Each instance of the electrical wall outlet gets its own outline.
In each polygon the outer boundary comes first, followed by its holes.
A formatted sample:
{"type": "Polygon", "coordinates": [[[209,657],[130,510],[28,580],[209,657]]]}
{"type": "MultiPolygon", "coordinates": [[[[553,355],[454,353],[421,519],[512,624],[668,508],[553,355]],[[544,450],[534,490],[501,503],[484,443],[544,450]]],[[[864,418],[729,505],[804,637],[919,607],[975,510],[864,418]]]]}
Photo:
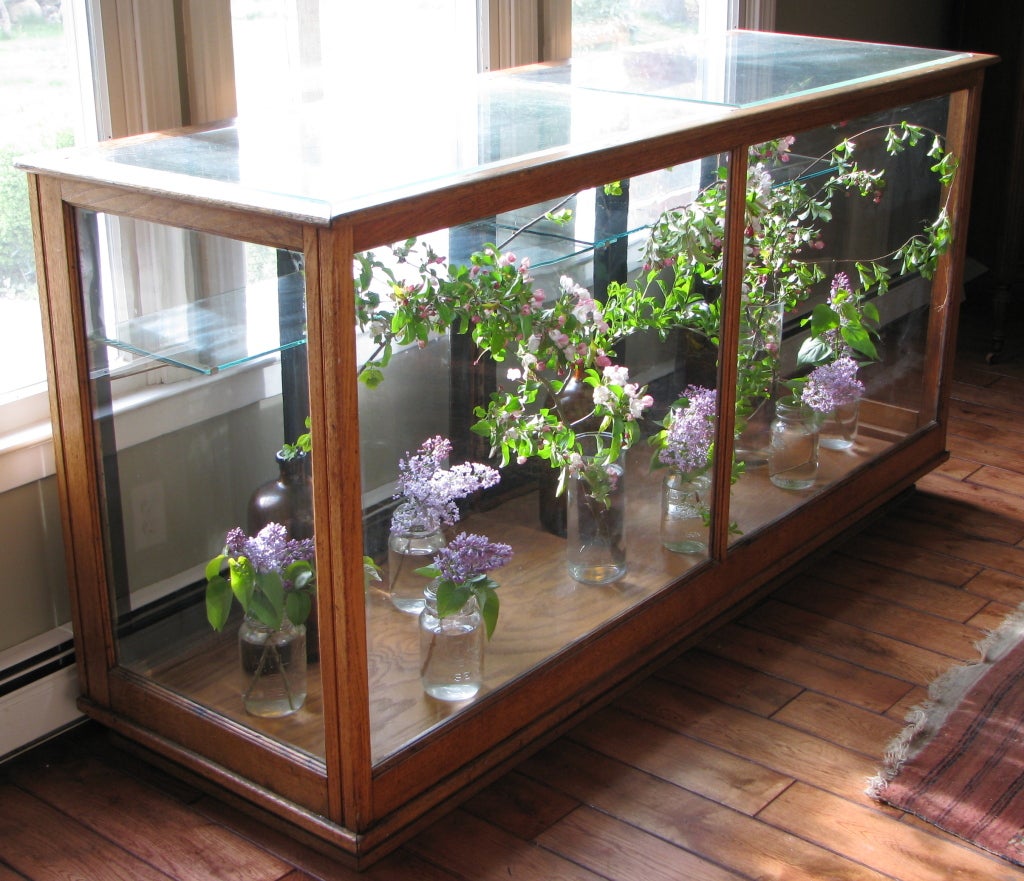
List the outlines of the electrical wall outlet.
{"type": "Polygon", "coordinates": [[[134,487],[130,492],[130,504],[131,532],[135,549],[140,550],[160,545],[166,541],[166,508],[163,481],[153,480],[134,487]]]}

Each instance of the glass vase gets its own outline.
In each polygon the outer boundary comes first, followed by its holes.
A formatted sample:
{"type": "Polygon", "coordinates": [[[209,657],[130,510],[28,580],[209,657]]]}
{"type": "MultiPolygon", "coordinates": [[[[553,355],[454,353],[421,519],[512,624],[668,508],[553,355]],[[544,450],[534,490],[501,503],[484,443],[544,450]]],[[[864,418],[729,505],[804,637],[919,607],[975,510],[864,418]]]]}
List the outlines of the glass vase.
{"type": "Polygon", "coordinates": [[[735,442],[735,458],[749,469],[765,466],[769,456],[771,428],[774,417],[774,395],[782,335],[783,303],[746,298],[741,312],[736,413],[737,436],[735,442]]]}
{"type": "Polygon", "coordinates": [[[279,628],[270,627],[251,616],[246,616],[239,628],[238,637],[240,662],[243,679],[242,701],[246,711],[253,715],[263,717],[278,717],[293,714],[303,706],[307,693],[306,629],[304,625],[293,625],[286,617],[279,628]]]}
{"type": "Polygon", "coordinates": [[[744,463],[747,469],[763,468],[768,460],[770,446],[771,426],[775,412],[775,404],[770,395],[760,395],[737,402],[735,453],[736,460],[744,463]]]}
{"type": "MultiPolygon", "coordinates": [[[[578,433],[598,428],[600,420],[592,415],[593,407],[593,388],[583,380],[581,369],[577,369],[568,376],[556,398],[548,397],[543,406],[550,408],[556,406],[563,417],[578,433]]],[[[538,480],[538,514],[542,527],[549,532],[560,537],[566,537],[567,525],[567,494],[558,492],[560,470],[556,468],[542,467],[538,480]]]]}
{"type": "Polygon", "coordinates": [[[415,573],[415,569],[430,565],[436,552],[445,546],[446,542],[439,521],[430,516],[414,503],[404,501],[394,512],[388,543],[388,591],[392,604],[401,611],[418,615],[424,607],[424,590],[430,580],[426,577],[415,573]]]}
{"type": "Polygon", "coordinates": [[[773,484],[783,489],[798,490],[812,487],[816,479],[818,467],[819,429],[820,416],[796,398],[786,398],[777,402],[776,415],[771,428],[771,441],[768,460],[769,478],[773,484]]]}
{"type": "Polygon", "coordinates": [[[852,401],[841,404],[824,417],[820,430],[820,446],[827,449],[844,450],[851,448],[855,443],[858,430],[860,397],[856,397],[852,401]]]}
{"type": "Polygon", "coordinates": [[[610,446],[611,436],[605,433],[585,433],[576,436],[583,452],[584,463],[578,474],[569,476],[568,481],[566,554],[569,575],[580,583],[600,585],[617,581],[626,574],[625,514],[625,473],[621,463],[602,463],[599,451],[610,446]]]}
{"type": "Polygon", "coordinates": [[[483,678],[485,631],[482,616],[475,598],[471,596],[459,611],[443,618],[438,616],[436,589],[436,581],[432,581],[423,592],[423,607],[419,618],[421,681],[425,692],[430,696],[443,701],[462,701],[474,697],[482,686],[483,678]]]}
{"type": "Polygon", "coordinates": [[[660,533],[663,546],[674,553],[706,555],[708,549],[711,479],[706,472],[683,472],[676,468],[670,468],[663,477],[660,533]]]}

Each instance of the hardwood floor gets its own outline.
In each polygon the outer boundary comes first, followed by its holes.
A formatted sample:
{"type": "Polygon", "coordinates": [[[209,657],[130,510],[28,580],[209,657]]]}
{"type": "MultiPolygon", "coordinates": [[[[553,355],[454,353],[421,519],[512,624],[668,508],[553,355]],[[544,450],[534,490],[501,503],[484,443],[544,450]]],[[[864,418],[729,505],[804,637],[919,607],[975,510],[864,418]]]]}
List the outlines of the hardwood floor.
{"type": "Polygon", "coordinates": [[[743,615],[519,766],[362,876],[339,866],[112,747],[95,727],[85,726],[0,768],[0,881],[68,879],[246,879],[250,881],[321,879],[470,879],[693,881],[918,881],[1024,879],[1023,871],[897,811],[880,806],[862,794],[887,742],[900,730],[905,711],[925,697],[927,684],[952,664],[976,658],[974,643],[1024,599],[1024,324],[1012,328],[1002,364],[986,365],[987,310],[966,304],[950,426],[950,460],[895,506],[743,615]]]}

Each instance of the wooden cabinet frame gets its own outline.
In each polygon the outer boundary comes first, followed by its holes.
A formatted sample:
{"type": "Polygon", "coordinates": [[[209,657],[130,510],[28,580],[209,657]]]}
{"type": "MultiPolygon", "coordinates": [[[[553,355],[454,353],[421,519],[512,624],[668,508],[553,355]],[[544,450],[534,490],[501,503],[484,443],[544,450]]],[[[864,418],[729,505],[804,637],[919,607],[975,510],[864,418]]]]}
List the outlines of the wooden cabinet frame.
{"type": "MultiPolygon", "coordinates": [[[[984,56],[958,56],[948,61],[722,113],[693,124],[617,144],[569,148],[488,171],[479,170],[440,186],[412,186],[397,195],[318,219],[105,180],[56,161],[27,162],[40,274],[60,486],[83,710],[192,777],[271,816],[316,845],[366,866],[468,793],[504,771],[527,751],[576,722],[704,629],[734,613],[779,577],[942,462],[965,236],[943,257],[932,285],[931,346],[925,366],[926,386],[938,402],[937,414],[862,470],[847,476],[748,541],[729,546],[725,519],[715,520],[710,559],[676,585],[659,591],[544,663],[375,765],[372,756],[362,562],[362,512],[358,494],[335,489],[359,485],[357,380],[354,365],[352,254],[417,233],[427,214],[436,228],[458,224],[716,153],[728,154],[741,181],[749,144],[931,97],[951,94],[947,146],[961,159],[950,211],[962,232],[967,209],[984,56]],[[194,704],[117,665],[100,498],[99,452],[93,427],[74,213],[81,208],[144,219],[304,253],[305,258],[311,419],[323,454],[313,458],[318,572],[322,586],[319,601],[324,762],[212,712],[198,712],[194,704]]],[[[730,195],[721,375],[722,413],[732,414],[738,338],[744,190],[734,185],[730,195]]],[[[715,502],[722,509],[728,502],[729,480],[718,479],[715,502]]],[[[720,439],[732,436],[732,418],[719,420],[720,439]]]]}

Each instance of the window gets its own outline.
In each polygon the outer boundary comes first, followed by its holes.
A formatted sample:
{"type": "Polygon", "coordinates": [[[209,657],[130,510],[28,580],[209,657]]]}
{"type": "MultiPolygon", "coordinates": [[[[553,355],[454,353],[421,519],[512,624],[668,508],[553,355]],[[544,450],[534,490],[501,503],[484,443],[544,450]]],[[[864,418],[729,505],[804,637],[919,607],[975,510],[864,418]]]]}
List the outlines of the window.
{"type": "Polygon", "coordinates": [[[351,109],[344,121],[355,137],[408,137],[413,144],[417,136],[443,109],[443,96],[423,93],[421,80],[447,74],[470,74],[476,70],[477,49],[475,4],[461,0],[383,0],[373,3],[320,3],[315,0],[294,0],[284,3],[261,0],[232,0],[231,11],[239,115],[273,115],[279,108],[292,106],[295,102],[328,99],[351,109]],[[368,40],[370,34],[383,36],[368,40]]]}
{"type": "MultiPolygon", "coordinates": [[[[39,5],[46,14],[16,21],[0,37],[0,365],[0,453],[49,436],[41,324],[38,315],[34,257],[24,174],[10,165],[15,156],[106,136],[114,136],[227,116],[238,112],[269,115],[299,99],[342,98],[347,118],[338,121],[357,137],[399,137],[423,145],[431,140],[422,135],[445,113],[444,96],[422,89],[424,75],[467,75],[476,70],[583,52],[609,39],[649,40],[680,31],[714,31],[740,20],[732,10],[739,2],[636,0],[627,4],[605,0],[389,0],[368,4],[325,4],[312,0],[218,0],[184,0],[178,21],[170,4],[84,0],[50,0],[39,5]],[[179,94],[181,63],[189,71],[188,95],[179,94]],[[638,26],[625,28],[623,9],[638,26]],[[386,39],[365,39],[366,34],[386,34],[386,39]],[[361,84],[354,98],[351,83],[361,84]]],[[[43,476],[0,458],[0,490],[43,476]]]]}
{"type": "Polygon", "coordinates": [[[63,4],[42,4],[40,15],[17,16],[5,32],[0,31],[0,405],[5,407],[3,423],[45,421],[48,414],[44,391],[45,371],[42,332],[39,314],[34,253],[25,175],[11,164],[20,155],[81,143],[92,125],[91,79],[80,63],[89,56],[79,51],[85,33],[84,0],[64,0],[63,4]]]}
{"type": "Polygon", "coordinates": [[[618,0],[572,0],[572,53],[574,58],[592,51],[625,48],[632,45],[656,42],[684,34],[695,35],[725,31],[730,25],[733,4],[704,0],[697,2],[666,2],[662,0],[636,0],[630,3],[623,3],[618,0]]]}

